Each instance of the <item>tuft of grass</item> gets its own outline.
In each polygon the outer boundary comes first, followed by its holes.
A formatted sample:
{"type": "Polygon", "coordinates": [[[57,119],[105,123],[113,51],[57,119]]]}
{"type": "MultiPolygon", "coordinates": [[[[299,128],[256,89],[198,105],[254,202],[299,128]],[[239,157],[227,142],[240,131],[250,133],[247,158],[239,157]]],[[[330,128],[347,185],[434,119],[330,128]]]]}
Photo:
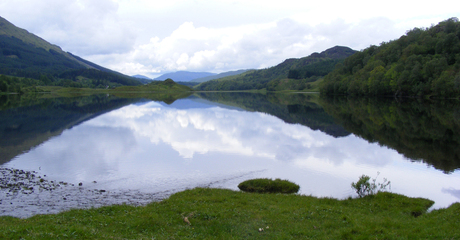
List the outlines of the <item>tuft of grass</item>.
{"type": "Polygon", "coordinates": [[[263,179],[254,179],[245,181],[239,184],[238,187],[241,190],[246,192],[267,193],[286,193],[284,194],[298,193],[300,186],[287,180],[276,179],[274,180],[265,178],[263,179]]]}

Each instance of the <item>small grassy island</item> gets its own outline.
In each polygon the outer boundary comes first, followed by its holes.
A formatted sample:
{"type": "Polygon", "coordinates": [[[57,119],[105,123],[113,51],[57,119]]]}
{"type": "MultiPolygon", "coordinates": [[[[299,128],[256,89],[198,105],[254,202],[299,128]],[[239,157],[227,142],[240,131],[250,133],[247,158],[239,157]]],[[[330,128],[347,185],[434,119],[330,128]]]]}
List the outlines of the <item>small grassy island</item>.
{"type": "Polygon", "coordinates": [[[360,198],[351,198],[344,200],[297,195],[248,193],[221,189],[198,188],[177,193],[160,202],[155,202],[143,207],[136,207],[125,205],[118,205],[86,210],[73,210],[54,215],[39,215],[25,219],[9,217],[0,217],[0,239],[58,239],[62,238],[83,239],[302,239],[454,239],[460,239],[460,203],[456,203],[445,209],[435,210],[427,213],[427,209],[434,203],[430,200],[419,198],[409,198],[401,195],[385,192],[360,198]]]}

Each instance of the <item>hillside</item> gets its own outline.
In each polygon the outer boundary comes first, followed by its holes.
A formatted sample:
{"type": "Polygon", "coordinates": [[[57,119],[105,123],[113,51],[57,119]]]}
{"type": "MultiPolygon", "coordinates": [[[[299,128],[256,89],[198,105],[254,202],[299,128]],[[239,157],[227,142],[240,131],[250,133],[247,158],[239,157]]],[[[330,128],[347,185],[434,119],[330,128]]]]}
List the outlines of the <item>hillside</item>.
{"type": "Polygon", "coordinates": [[[194,79],[206,77],[216,75],[215,73],[205,72],[196,72],[180,71],[176,71],[178,72],[167,73],[160,76],[154,79],[155,80],[161,80],[161,81],[165,80],[169,78],[172,79],[177,82],[186,82],[190,81],[194,79]]]}
{"type": "Polygon", "coordinates": [[[436,97],[443,98],[458,97],[460,93],[460,24],[457,18],[451,18],[429,28],[414,28],[396,40],[380,44],[380,46],[372,46],[346,59],[343,64],[326,77],[321,88],[321,93],[332,94],[365,95],[381,96],[385,95],[400,96],[436,97]]]}
{"type": "Polygon", "coordinates": [[[65,52],[59,47],[48,42],[39,37],[13,25],[5,19],[0,17],[0,74],[18,77],[13,81],[18,81],[22,78],[28,78],[40,81],[35,84],[44,85],[48,85],[82,87],[105,87],[109,86],[113,87],[123,85],[139,85],[141,83],[135,79],[97,65],[72,54],[65,52]]]}
{"type": "Polygon", "coordinates": [[[216,75],[209,76],[195,79],[192,79],[191,82],[195,82],[199,83],[208,81],[221,78],[237,75],[241,74],[250,70],[237,70],[235,71],[231,71],[220,73],[216,75]]]}
{"type": "Polygon", "coordinates": [[[298,89],[302,89],[307,87],[306,83],[318,80],[318,77],[323,76],[332,71],[336,64],[355,53],[355,51],[347,47],[336,46],[319,53],[314,53],[309,56],[298,59],[288,59],[281,63],[273,67],[265,69],[248,71],[242,74],[236,76],[232,76],[216,80],[205,82],[197,86],[196,89],[201,90],[244,90],[259,89],[276,90],[276,87],[281,83],[275,81],[280,81],[284,79],[291,79],[295,86],[289,86],[298,89]]]}

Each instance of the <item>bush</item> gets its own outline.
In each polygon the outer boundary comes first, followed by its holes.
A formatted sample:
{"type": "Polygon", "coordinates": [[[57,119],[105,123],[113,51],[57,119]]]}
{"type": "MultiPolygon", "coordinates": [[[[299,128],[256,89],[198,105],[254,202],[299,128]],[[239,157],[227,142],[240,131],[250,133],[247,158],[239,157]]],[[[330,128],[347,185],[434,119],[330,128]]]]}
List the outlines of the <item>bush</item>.
{"type": "MultiPolygon", "coordinates": [[[[377,183],[376,185],[376,180],[377,176],[375,179],[372,179],[372,182],[369,181],[370,177],[366,175],[362,175],[359,179],[359,181],[355,183],[353,182],[351,186],[356,192],[359,196],[359,197],[363,197],[367,195],[373,195],[381,191],[386,191],[386,186],[390,186],[391,189],[390,181],[388,181],[385,177],[383,183],[377,183]]],[[[377,177],[380,174],[378,172],[377,177]]]]}
{"type": "Polygon", "coordinates": [[[275,179],[276,180],[268,179],[251,179],[253,180],[248,180],[241,183],[238,186],[239,189],[246,192],[269,193],[286,193],[284,194],[298,193],[300,186],[287,180],[275,179]]]}

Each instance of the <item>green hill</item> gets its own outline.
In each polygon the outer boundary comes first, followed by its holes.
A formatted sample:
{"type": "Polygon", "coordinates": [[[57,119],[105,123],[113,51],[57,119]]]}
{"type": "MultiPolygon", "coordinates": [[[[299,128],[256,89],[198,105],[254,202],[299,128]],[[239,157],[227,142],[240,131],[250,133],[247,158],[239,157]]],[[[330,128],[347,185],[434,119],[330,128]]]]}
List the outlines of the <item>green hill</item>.
{"type": "Polygon", "coordinates": [[[285,79],[289,79],[295,84],[290,84],[289,88],[302,89],[306,87],[306,83],[318,80],[319,77],[323,76],[332,71],[337,63],[357,52],[347,47],[336,46],[319,53],[314,53],[306,57],[298,59],[288,59],[274,67],[260,70],[253,70],[245,72],[242,74],[202,83],[195,88],[199,90],[250,90],[255,89],[280,90],[276,89],[281,82],[276,82],[285,79]]]}
{"type": "Polygon", "coordinates": [[[194,91],[191,88],[174,82],[172,79],[167,79],[164,81],[152,81],[148,84],[137,86],[124,86],[115,88],[114,91],[127,91],[146,92],[154,92],[159,91],[163,92],[168,91],[194,91]]]}
{"type": "MultiPolygon", "coordinates": [[[[11,79],[7,82],[3,80],[0,85],[10,85],[12,81],[22,86],[25,83],[17,82],[24,78],[34,79],[39,81],[25,81],[29,83],[34,82],[34,85],[48,85],[61,86],[84,87],[100,87],[128,85],[137,85],[141,84],[138,80],[124,75],[120,73],[107,69],[85,60],[79,57],[63,51],[60,47],[51,44],[39,37],[13,25],[5,19],[0,17],[0,74],[18,78],[11,79]]],[[[9,88],[6,88],[8,92],[9,88]]]]}
{"type": "Polygon", "coordinates": [[[216,75],[209,76],[195,79],[193,79],[189,82],[195,82],[199,83],[208,81],[221,78],[237,75],[241,74],[250,70],[237,70],[235,71],[231,71],[220,73],[216,75]]]}
{"type": "Polygon", "coordinates": [[[451,18],[429,28],[414,28],[398,39],[393,41],[381,43],[379,47],[372,46],[348,58],[330,74],[325,77],[321,89],[322,94],[375,95],[412,96],[427,97],[431,96],[443,98],[458,97],[460,93],[460,25],[457,18],[451,18]]]}

